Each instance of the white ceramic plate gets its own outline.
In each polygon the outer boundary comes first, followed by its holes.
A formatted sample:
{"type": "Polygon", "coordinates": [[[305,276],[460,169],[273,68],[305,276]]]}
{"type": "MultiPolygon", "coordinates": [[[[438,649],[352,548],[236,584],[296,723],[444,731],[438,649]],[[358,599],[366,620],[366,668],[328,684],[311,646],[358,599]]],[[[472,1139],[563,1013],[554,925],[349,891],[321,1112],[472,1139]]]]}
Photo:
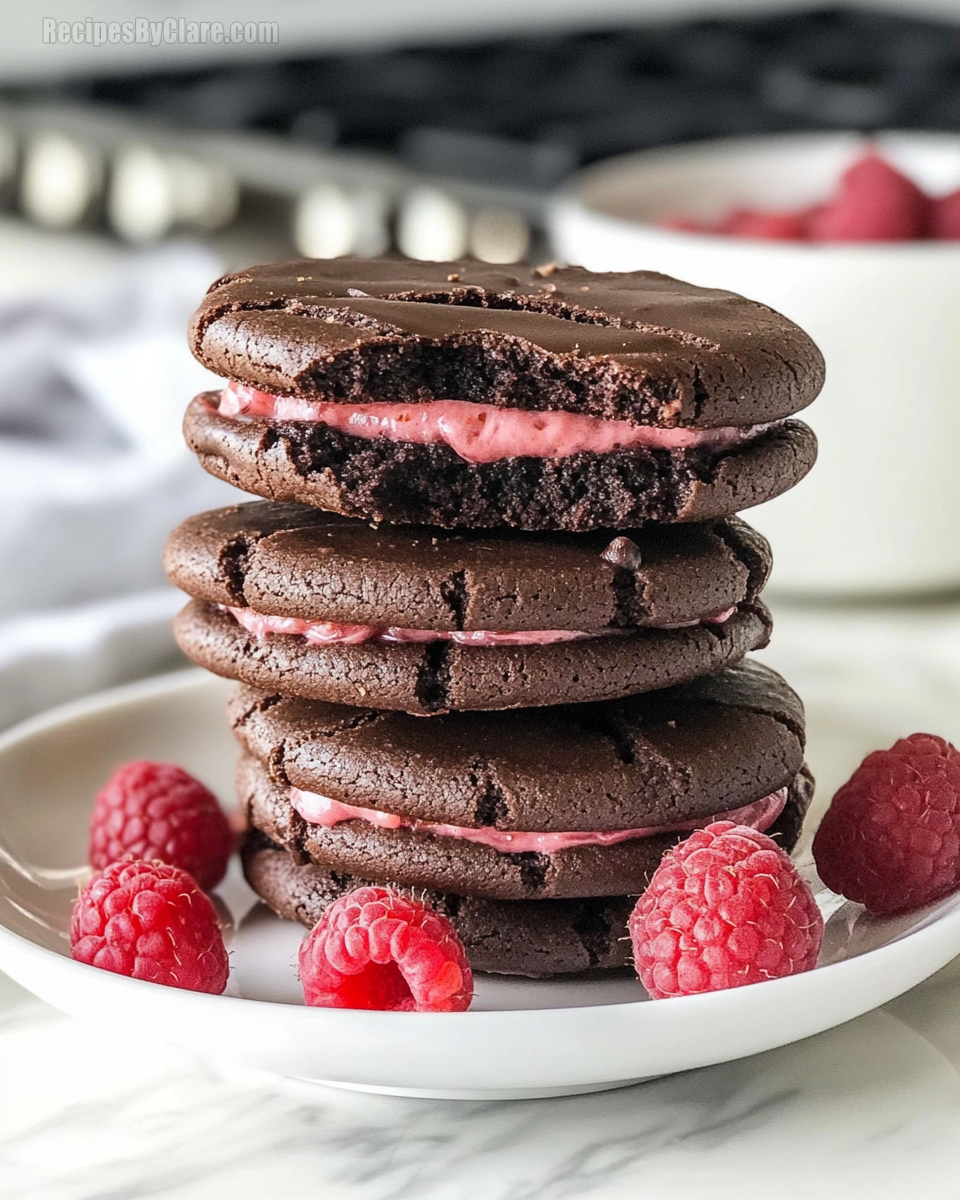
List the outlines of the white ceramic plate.
{"type": "MultiPolygon", "coordinates": [[[[651,1003],[631,977],[547,983],[480,977],[474,1007],[466,1014],[401,1014],[304,1008],[293,965],[303,930],[266,912],[235,871],[218,892],[230,915],[231,981],[227,996],[208,996],[123,978],[71,961],[67,936],[69,912],[84,855],[91,796],[115,763],[138,756],[178,761],[225,797],[230,795],[235,748],[222,713],[228,685],[193,670],[130,686],[59,709],[0,738],[0,968],[55,1006],[79,1017],[155,1031],[160,1037],[221,1061],[303,1079],[409,1095],[489,1099],[592,1091],[749,1055],[815,1034],[884,1003],[936,971],[960,951],[960,901],[956,898],[899,921],[876,921],[821,889],[820,898],[829,917],[822,966],[806,975],[708,995],[651,1003]]],[[[837,777],[837,767],[826,761],[840,715],[824,709],[810,715],[813,766],[837,777]]],[[[886,731],[863,731],[865,745],[888,743],[886,731]]]]}

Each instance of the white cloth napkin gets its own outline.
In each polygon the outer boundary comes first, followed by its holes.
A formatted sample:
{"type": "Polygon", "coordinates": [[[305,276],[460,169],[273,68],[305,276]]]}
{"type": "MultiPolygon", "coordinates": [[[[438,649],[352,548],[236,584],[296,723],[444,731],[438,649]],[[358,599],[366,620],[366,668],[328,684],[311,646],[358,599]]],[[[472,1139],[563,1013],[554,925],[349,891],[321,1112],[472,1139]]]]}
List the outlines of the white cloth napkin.
{"type": "Polygon", "coordinates": [[[161,588],[0,622],[0,729],[54,706],[98,690],[186,664],[177,651],[170,632],[172,619],[185,597],[171,588],[161,588]]]}
{"type": "Polygon", "coordinates": [[[189,514],[235,501],[243,495],[205,473],[183,443],[180,426],[188,399],[217,381],[190,356],[184,332],[188,317],[223,268],[202,246],[184,244],[136,254],[90,279],[22,299],[0,299],[0,600],[0,726],[45,706],[146,671],[175,652],[167,625],[179,599],[164,583],[160,554],[166,534],[189,514]]]}
{"type": "Polygon", "coordinates": [[[183,444],[179,424],[190,397],[216,382],[189,354],[185,333],[186,320],[222,267],[211,254],[199,246],[179,245],[137,255],[92,279],[58,293],[0,304],[0,618],[158,586],[164,581],[159,556],[166,533],[189,513],[229,502],[239,494],[206,474],[183,444]]]}

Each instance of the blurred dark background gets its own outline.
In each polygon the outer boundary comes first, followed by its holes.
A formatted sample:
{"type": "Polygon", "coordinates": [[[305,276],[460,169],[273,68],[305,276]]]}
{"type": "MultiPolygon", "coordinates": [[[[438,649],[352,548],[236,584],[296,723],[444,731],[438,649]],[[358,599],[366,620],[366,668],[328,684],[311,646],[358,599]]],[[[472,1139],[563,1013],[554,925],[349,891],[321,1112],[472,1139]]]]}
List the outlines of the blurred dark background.
{"type": "Polygon", "coordinates": [[[143,59],[135,73],[113,54],[100,60],[94,47],[50,75],[10,70],[0,92],[0,123],[6,130],[6,203],[42,226],[105,229],[132,243],[158,240],[176,232],[228,230],[264,238],[264,251],[333,255],[397,250],[419,258],[454,258],[466,253],[500,263],[546,254],[542,217],[544,198],[577,167],[618,153],[697,139],[794,130],[906,128],[960,130],[960,23],[910,14],[850,7],[772,12],[643,23],[641,5],[632,16],[594,18],[606,28],[488,36],[473,28],[469,40],[438,41],[434,30],[417,46],[415,27],[394,48],[348,46],[337,52],[296,54],[282,18],[276,44],[245,44],[240,60],[197,65],[199,47],[177,46],[173,64],[143,59]],[[45,199],[50,176],[59,180],[60,204],[45,199]]]}

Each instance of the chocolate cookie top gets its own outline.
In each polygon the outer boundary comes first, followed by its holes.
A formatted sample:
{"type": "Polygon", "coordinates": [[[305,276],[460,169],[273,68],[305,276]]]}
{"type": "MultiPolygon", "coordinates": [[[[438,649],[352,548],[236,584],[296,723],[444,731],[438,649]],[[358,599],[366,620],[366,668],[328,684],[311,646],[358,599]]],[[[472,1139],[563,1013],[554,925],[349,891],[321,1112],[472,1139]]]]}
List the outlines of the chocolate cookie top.
{"type": "Polygon", "coordinates": [[[802,766],[803,712],[800,700],[779,675],[758,663],[746,662],[721,673],[668,689],[613,701],[496,713],[454,713],[430,719],[291,698],[241,685],[227,707],[234,732],[246,750],[268,766],[275,781],[362,807],[376,808],[410,818],[465,826],[527,831],[607,830],[662,825],[739,808],[789,784],[802,766]]]}
{"type": "Polygon", "coordinates": [[[737,518],[700,525],[566,535],[464,532],[455,534],[428,527],[371,527],[368,523],[296,505],[254,502],[189,517],[169,538],[164,561],[171,581],[195,598],[226,605],[248,607],[263,614],[312,620],[447,631],[599,630],[610,627],[673,625],[720,613],[760,593],[772,563],[768,544],[761,536],[737,518]]]}
{"type": "Polygon", "coordinates": [[[223,277],[212,286],[190,325],[191,349],[208,369],[267,391],[346,402],[462,400],[536,410],[557,409],[668,427],[750,425],[783,418],[811,403],[823,384],[824,366],[819,350],[801,329],[773,310],[729,292],[698,287],[652,272],[594,274],[579,268],[505,268],[472,263],[418,263],[388,260],[304,260],[259,266],[223,277]]]}

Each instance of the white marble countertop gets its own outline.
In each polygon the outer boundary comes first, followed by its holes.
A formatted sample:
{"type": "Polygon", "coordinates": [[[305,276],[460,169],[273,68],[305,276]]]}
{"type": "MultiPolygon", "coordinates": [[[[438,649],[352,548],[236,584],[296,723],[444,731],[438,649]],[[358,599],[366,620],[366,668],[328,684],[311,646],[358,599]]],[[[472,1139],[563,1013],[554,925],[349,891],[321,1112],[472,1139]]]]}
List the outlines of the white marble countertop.
{"type": "MultiPolygon", "coordinates": [[[[956,1200],[960,1186],[960,958],[926,983],[873,1013],[815,1038],[745,1060],[592,1096],[516,1102],[422,1101],[365,1095],[241,1075],[153,1043],[105,1042],[103,1033],[69,1020],[0,976],[0,1196],[14,1200],[220,1200],[307,1200],[564,1200],[575,1197],[617,1200],[664,1194],[678,1200],[767,1197],[956,1200]]],[[[814,706],[822,694],[849,696],[851,721],[837,732],[853,766],[871,745],[859,745],[858,722],[868,710],[881,718],[893,694],[913,725],[957,740],[960,735],[960,611],[930,606],[893,614],[779,612],[775,649],[766,655],[814,706]]],[[[840,780],[822,780],[821,805],[840,780]]]]}
{"type": "Polygon", "coordinates": [[[6,981],[0,989],[0,1195],[11,1200],[221,1200],[407,1200],[566,1200],[569,1196],[614,1200],[659,1195],[737,1200],[743,1197],[954,1200],[960,1189],[960,961],[908,995],[856,1021],[798,1044],[744,1060],[594,1096],[507,1102],[407,1100],[231,1077],[164,1047],[105,1042],[6,981]]]}

